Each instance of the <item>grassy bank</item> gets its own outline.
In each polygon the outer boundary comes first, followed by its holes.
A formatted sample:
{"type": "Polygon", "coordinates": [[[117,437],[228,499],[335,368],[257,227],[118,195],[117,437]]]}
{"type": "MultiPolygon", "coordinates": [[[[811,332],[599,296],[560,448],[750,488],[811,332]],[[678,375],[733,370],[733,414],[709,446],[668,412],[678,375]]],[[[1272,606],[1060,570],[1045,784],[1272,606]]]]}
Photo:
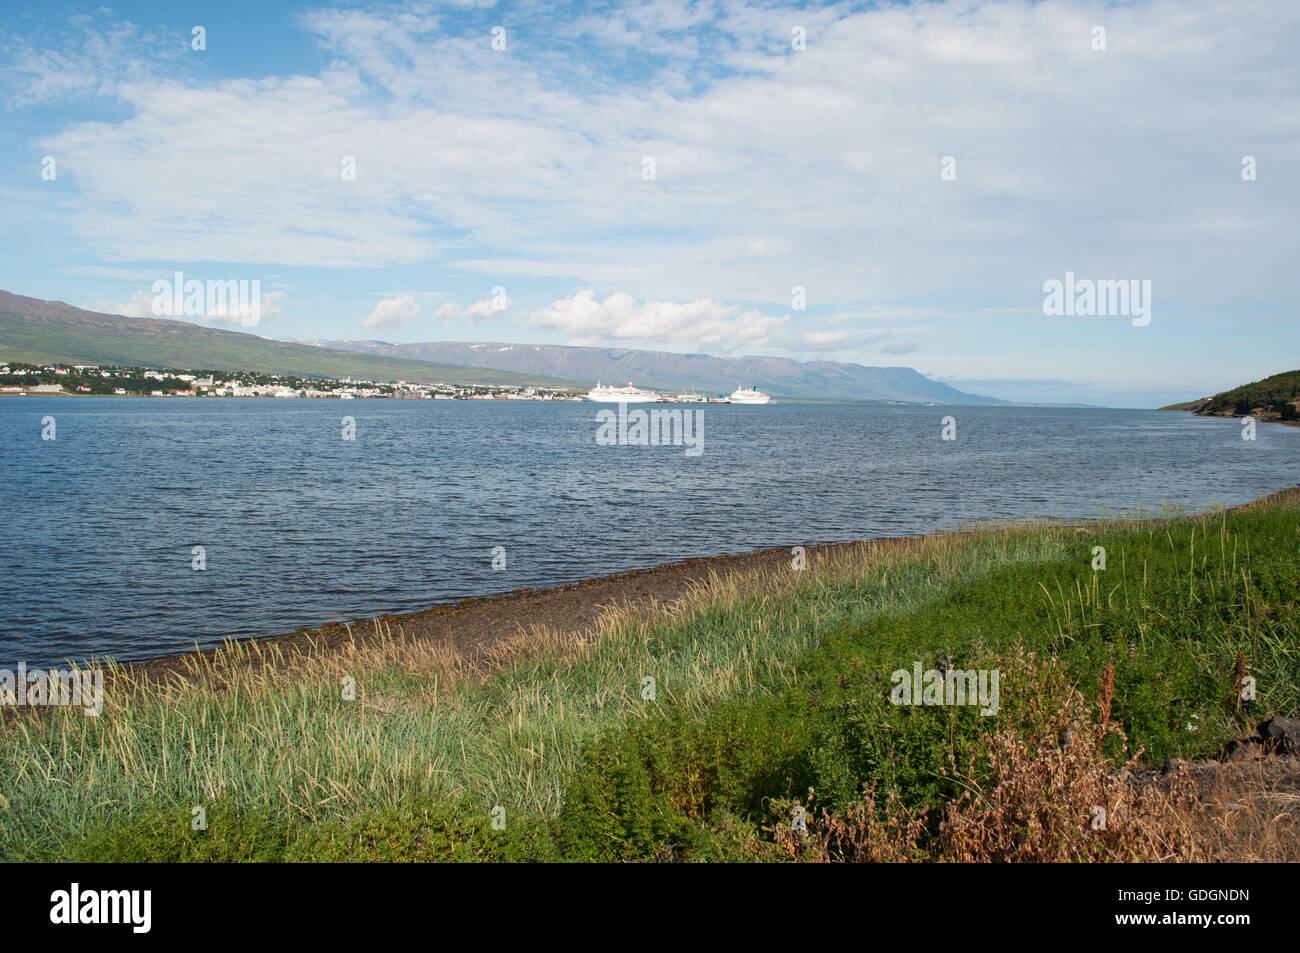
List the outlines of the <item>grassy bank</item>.
{"type": "Polygon", "coordinates": [[[1254,417],[1261,421],[1285,423],[1295,425],[1300,421],[1300,371],[1285,372],[1208,397],[1163,407],[1162,410],[1186,410],[1202,416],[1254,417]]]}
{"type": "MultiPolygon", "coordinates": [[[[1300,669],[1300,495],[1293,491],[1235,513],[1106,518],[1085,529],[1045,523],[1002,525],[911,541],[871,543],[791,570],[717,582],[655,612],[608,612],[595,631],[518,640],[499,649],[487,670],[393,630],[336,650],[284,656],[271,647],[234,647],[163,683],[113,671],[103,714],[95,719],[57,709],[45,716],[0,708],[0,854],[9,859],[771,859],[863,855],[853,844],[892,842],[897,859],[976,856],[990,825],[988,794],[1007,780],[1007,748],[1035,739],[1012,773],[1028,777],[1066,743],[1046,736],[1083,732],[1097,743],[1066,748],[1085,763],[1043,780],[1040,801],[1074,769],[1117,800],[1106,856],[1168,852],[1169,839],[1097,771],[1139,755],[1135,765],[1207,757],[1266,714],[1300,712],[1295,675],[1300,669]],[[923,668],[1000,670],[1000,709],[987,718],[974,707],[891,705],[892,672],[923,668]],[[810,834],[791,841],[788,818],[797,800],[809,810],[810,834]],[[1237,688],[1244,673],[1256,679],[1258,698],[1242,704],[1237,688]],[[1093,570],[1097,546],[1105,548],[1106,569],[1093,570]],[[207,830],[194,830],[196,807],[203,808],[207,830]]],[[[1087,815],[1063,822],[1086,830],[1087,815]]]]}

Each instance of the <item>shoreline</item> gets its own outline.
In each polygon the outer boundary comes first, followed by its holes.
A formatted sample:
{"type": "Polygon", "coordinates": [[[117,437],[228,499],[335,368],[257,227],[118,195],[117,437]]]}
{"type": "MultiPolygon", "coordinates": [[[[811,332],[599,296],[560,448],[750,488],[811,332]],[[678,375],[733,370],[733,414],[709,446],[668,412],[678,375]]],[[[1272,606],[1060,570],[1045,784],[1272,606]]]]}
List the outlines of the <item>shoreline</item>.
{"type": "MultiPolygon", "coordinates": [[[[271,647],[292,655],[337,651],[343,644],[374,642],[381,627],[394,630],[394,637],[404,642],[426,642],[455,651],[471,665],[482,664],[492,649],[540,627],[569,636],[593,629],[608,610],[620,608],[651,610],[671,604],[713,580],[765,574],[790,564],[792,547],[777,547],[748,552],[689,558],[544,588],[528,587],[400,612],[380,613],[304,627],[287,633],[231,639],[229,644],[271,647]]],[[[150,678],[187,677],[194,661],[225,652],[226,644],[119,663],[124,671],[150,678]]],[[[906,548],[934,536],[951,534],[937,533],[802,545],[808,558],[832,556],[870,545],[906,548]]]]}
{"type": "MultiPolygon", "coordinates": [[[[710,582],[747,577],[752,585],[761,579],[769,586],[780,577],[772,570],[789,569],[793,547],[775,547],[748,552],[689,558],[544,588],[528,587],[400,612],[385,612],[303,627],[286,633],[238,638],[220,646],[193,649],[119,663],[124,671],[149,678],[188,677],[195,662],[225,652],[228,644],[279,649],[289,656],[334,652],[347,643],[363,645],[377,641],[380,628],[391,629],[398,641],[415,643],[424,642],[452,650],[472,665],[482,665],[492,649],[541,628],[571,636],[592,630],[607,611],[620,608],[651,610],[669,605],[710,582]]],[[[870,547],[897,549],[917,548],[935,537],[968,535],[982,527],[1023,521],[999,520],[921,534],[802,545],[808,558],[832,558],[870,547]]],[[[1283,497],[1300,494],[1300,483],[1230,508],[1212,504],[1196,513],[1243,512],[1283,497]]],[[[1087,520],[1038,519],[1080,532],[1087,527],[1087,520]]]]}
{"type": "Polygon", "coordinates": [[[1243,415],[1223,413],[1203,413],[1190,407],[1180,406],[1170,406],[1155,409],[1162,412],[1180,412],[1187,413],[1193,416],[1206,419],[1243,420],[1248,416],[1253,416],[1257,423],[1266,424],[1271,423],[1294,427],[1300,427],[1300,420],[1286,420],[1278,418],[1268,419],[1251,415],[1243,415]]]}
{"type": "MultiPolygon", "coordinates": [[[[190,677],[195,663],[225,653],[232,646],[271,648],[290,658],[312,654],[332,654],[346,644],[364,645],[378,641],[381,626],[402,642],[425,643],[452,650],[472,666],[481,665],[492,649],[542,628],[570,637],[593,629],[607,611],[622,608],[650,610],[666,607],[708,583],[746,576],[751,584],[763,579],[769,587],[778,576],[772,570],[788,569],[792,558],[792,546],[682,559],[547,587],[526,587],[408,610],[356,616],[302,627],[286,632],[236,637],[214,646],[197,647],[129,660],[113,661],[127,675],[159,680],[190,677]]],[[[869,547],[914,548],[936,537],[968,535],[981,527],[1032,521],[1050,522],[1080,532],[1090,520],[1026,517],[1015,520],[980,521],[917,535],[874,537],[848,541],[801,544],[808,559],[833,557],[869,547]]],[[[1214,503],[1195,513],[1242,512],[1283,496],[1300,494],[1300,484],[1228,508],[1214,503]]],[[[107,665],[109,656],[88,656],[73,661],[79,666],[107,665]]]]}

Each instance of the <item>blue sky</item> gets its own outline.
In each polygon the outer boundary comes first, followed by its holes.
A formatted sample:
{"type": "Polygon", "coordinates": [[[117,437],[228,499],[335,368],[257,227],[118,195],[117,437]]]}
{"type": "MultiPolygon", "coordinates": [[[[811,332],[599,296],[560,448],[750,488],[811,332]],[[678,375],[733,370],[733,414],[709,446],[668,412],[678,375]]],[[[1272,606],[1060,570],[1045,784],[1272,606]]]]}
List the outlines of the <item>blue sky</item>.
{"type": "Polygon", "coordinates": [[[264,314],[256,334],[291,339],[478,340],[621,346],[909,366],[965,389],[1011,399],[1151,406],[1218,390],[1300,365],[1295,259],[1300,208],[1300,5],[1276,2],[798,4],[719,2],[535,3],[7,5],[0,15],[0,288],[95,309],[151,315],[152,283],[182,270],[187,278],[260,280],[264,314]],[[1045,316],[1043,284],[1070,272],[1087,279],[1151,281],[1151,322],[1139,326],[1125,316],[1045,316]],[[206,50],[192,49],[193,27],[204,27],[206,50]]]}

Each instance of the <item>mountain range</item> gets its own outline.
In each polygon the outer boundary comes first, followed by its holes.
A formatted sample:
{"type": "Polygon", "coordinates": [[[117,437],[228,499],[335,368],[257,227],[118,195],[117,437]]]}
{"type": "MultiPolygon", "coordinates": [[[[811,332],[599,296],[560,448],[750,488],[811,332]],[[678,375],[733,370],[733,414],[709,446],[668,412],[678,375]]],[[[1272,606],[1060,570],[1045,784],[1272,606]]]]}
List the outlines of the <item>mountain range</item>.
{"type": "Polygon", "coordinates": [[[90,311],[57,301],[49,301],[0,291],[0,359],[36,363],[72,363],[256,372],[272,374],[430,383],[524,385],[586,390],[597,382],[636,385],[663,390],[725,393],[745,384],[784,398],[966,404],[1003,402],[965,393],[905,367],[874,367],[830,361],[801,362],[777,356],[726,357],[639,349],[499,343],[435,342],[409,344],[356,340],[283,341],[171,319],[134,317],[90,311]]]}
{"type": "Polygon", "coordinates": [[[840,400],[873,400],[928,403],[1002,403],[995,399],[969,394],[928,378],[908,367],[874,367],[832,361],[799,362],[788,358],[764,356],[728,357],[638,349],[505,343],[435,342],[405,344],[360,340],[316,340],[309,343],[328,348],[480,368],[543,375],[586,382],[622,385],[627,382],[658,390],[727,393],[739,386],[753,386],[779,397],[840,400]]]}
{"type": "Polygon", "coordinates": [[[252,372],[340,379],[347,377],[389,382],[400,380],[423,383],[526,385],[531,384],[560,388],[579,384],[536,375],[452,366],[369,353],[350,354],[304,344],[276,341],[251,334],[206,327],[187,321],[122,316],[79,309],[62,302],[41,300],[0,291],[0,359],[33,363],[73,363],[252,372]]]}

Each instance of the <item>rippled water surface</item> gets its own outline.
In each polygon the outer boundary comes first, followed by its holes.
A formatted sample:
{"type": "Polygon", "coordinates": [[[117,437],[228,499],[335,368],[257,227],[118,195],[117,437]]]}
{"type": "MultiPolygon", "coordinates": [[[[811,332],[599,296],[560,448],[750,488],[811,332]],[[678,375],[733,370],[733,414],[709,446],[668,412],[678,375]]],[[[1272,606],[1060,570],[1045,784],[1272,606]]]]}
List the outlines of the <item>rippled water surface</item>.
{"type": "Polygon", "coordinates": [[[556,584],[682,558],[804,543],[923,533],[967,519],[1039,515],[1087,517],[1104,507],[1235,504],[1300,482],[1300,429],[1262,424],[1253,443],[1240,440],[1240,422],[1147,411],[797,405],[703,406],[703,454],[688,457],[680,447],[599,446],[595,404],[577,403],[0,397],[0,663],[101,654],[134,659],[218,642],[226,636],[284,632],[305,625],[519,588],[556,584]],[[957,420],[958,440],[940,440],[940,420],[950,413],[957,420]],[[56,418],[56,440],[41,440],[43,416],[56,418]],[[356,419],[356,440],[341,439],[344,415],[356,419]],[[194,546],[205,547],[206,570],[191,569],[194,546]],[[506,547],[506,570],[492,569],[494,546],[506,547]]]}

